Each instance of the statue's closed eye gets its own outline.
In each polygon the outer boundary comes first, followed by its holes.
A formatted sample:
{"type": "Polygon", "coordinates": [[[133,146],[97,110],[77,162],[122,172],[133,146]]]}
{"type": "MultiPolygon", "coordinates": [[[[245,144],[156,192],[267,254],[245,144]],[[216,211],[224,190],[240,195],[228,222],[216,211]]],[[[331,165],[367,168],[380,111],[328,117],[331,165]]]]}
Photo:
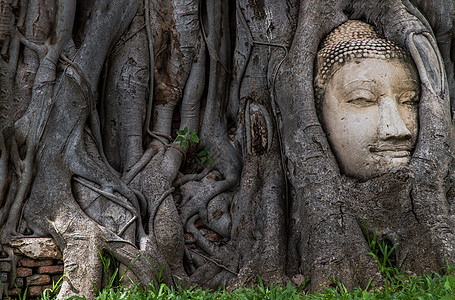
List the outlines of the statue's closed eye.
{"type": "Polygon", "coordinates": [[[413,105],[417,105],[419,102],[419,97],[417,92],[415,91],[405,91],[399,98],[399,103],[402,104],[413,105]]]}
{"type": "Polygon", "coordinates": [[[371,92],[371,91],[363,89],[359,89],[349,93],[349,94],[346,102],[352,104],[359,106],[363,106],[361,107],[375,105],[377,101],[377,99],[376,95],[371,92]]]}

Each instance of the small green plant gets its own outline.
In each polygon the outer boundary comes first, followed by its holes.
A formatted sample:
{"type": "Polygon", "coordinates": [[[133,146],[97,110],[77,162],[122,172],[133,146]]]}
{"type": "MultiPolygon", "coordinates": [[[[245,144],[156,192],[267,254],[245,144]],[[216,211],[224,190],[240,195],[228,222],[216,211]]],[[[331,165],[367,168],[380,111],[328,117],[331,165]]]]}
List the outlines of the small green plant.
{"type": "Polygon", "coordinates": [[[201,163],[203,164],[207,161],[208,161],[212,164],[214,164],[216,163],[214,158],[211,156],[210,155],[210,151],[211,151],[209,147],[204,147],[204,149],[203,150],[199,152],[197,156],[201,159],[201,163]]]}
{"type": "Polygon", "coordinates": [[[18,298],[16,299],[22,300],[26,300],[27,298],[28,286],[26,286],[26,288],[24,290],[22,295],[21,296],[20,291],[18,287],[17,286],[16,284],[15,286],[18,294],[17,296],[18,298]]]}
{"type": "MultiPolygon", "coordinates": [[[[200,140],[196,132],[197,131],[189,131],[188,127],[185,126],[185,128],[181,130],[177,131],[177,136],[175,140],[175,142],[179,142],[181,146],[186,147],[184,148],[188,147],[189,143],[190,142],[199,143],[200,140]]],[[[197,155],[200,159],[202,164],[203,164],[208,161],[212,164],[216,163],[214,158],[210,155],[211,149],[208,147],[204,147],[204,149],[200,151],[197,155]]]]}
{"type": "Polygon", "coordinates": [[[197,143],[199,143],[200,140],[196,132],[197,131],[190,131],[189,132],[188,127],[184,126],[186,127],[182,130],[177,131],[177,136],[175,140],[175,141],[180,143],[180,145],[186,148],[188,145],[190,141],[197,143]]]}
{"type": "Polygon", "coordinates": [[[372,237],[370,237],[370,233],[367,225],[365,221],[365,226],[367,239],[371,252],[366,253],[367,255],[371,255],[374,259],[381,273],[385,280],[385,284],[384,289],[387,291],[392,288],[399,288],[403,283],[405,281],[409,279],[409,274],[400,270],[406,258],[397,266],[392,260],[392,256],[395,250],[399,243],[397,243],[391,247],[384,241],[378,241],[376,232],[373,228],[372,237]]]}
{"type": "Polygon", "coordinates": [[[65,274],[61,276],[57,282],[52,281],[52,287],[50,288],[48,288],[43,291],[42,290],[41,299],[44,300],[50,300],[54,298],[59,290],[63,283],[63,279],[65,278],[66,274],[65,274]]]}
{"type": "Polygon", "coordinates": [[[103,266],[103,270],[105,274],[108,278],[108,284],[105,288],[109,289],[119,285],[120,279],[119,272],[119,268],[116,260],[111,252],[105,249],[104,256],[98,248],[98,252],[100,256],[103,266]],[[111,263],[113,266],[113,268],[111,268],[111,263]]]}

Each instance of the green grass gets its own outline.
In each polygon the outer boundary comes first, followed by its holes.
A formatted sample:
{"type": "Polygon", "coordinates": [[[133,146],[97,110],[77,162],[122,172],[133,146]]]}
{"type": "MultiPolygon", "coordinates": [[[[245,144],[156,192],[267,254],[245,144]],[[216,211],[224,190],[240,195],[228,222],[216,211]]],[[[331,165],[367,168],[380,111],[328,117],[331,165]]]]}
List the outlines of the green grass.
{"type": "MultiPolygon", "coordinates": [[[[108,253],[101,254],[104,270],[109,278],[107,287],[98,293],[97,300],[134,299],[146,300],[153,299],[175,299],[179,300],[190,299],[208,300],[213,299],[238,299],[242,300],[269,299],[306,299],[310,300],[327,299],[372,299],[433,299],[448,300],[455,299],[455,269],[448,264],[442,275],[436,272],[420,275],[415,275],[400,269],[405,261],[393,263],[391,259],[398,244],[391,247],[385,242],[378,241],[375,231],[369,232],[365,222],[367,239],[371,252],[365,253],[373,257],[385,281],[383,286],[379,287],[368,286],[364,289],[358,288],[350,291],[343,285],[342,280],[332,280],[332,287],[326,287],[320,291],[313,293],[307,293],[304,286],[296,287],[288,283],[285,287],[277,285],[265,286],[259,277],[259,284],[255,287],[240,288],[231,292],[221,289],[215,291],[192,287],[188,289],[168,287],[164,284],[149,284],[148,289],[143,289],[136,285],[132,288],[119,285],[123,278],[118,272],[113,256],[108,253]]],[[[46,300],[55,299],[61,280],[50,289],[43,292],[41,299],[46,300]]],[[[157,277],[162,280],[163,268],[155,269],[157,277]]],[[[67,299],[87,299],[75,296],[67,299]]],[[[19,298],[25,299],[25,296],[19,298]]]]}
{"type": "MultiPolygon", "coordinates": [[[[338,281],[334,281],[335,287],[327,288],[317,293],[309,294],[305,293],[301,287],[292,287],[290,283],[285,287],[274,285],[270,286],[266,286],[261,283],[256,288],[240,288],[232,292],[228,292],[223,289],[217,291],[205,290],[198,288],[183,289],[183,288],[176,289],[163,284],[159,285],[150,285],[147,291],[137,286],[133,288],[113,287],[100,291],[98,295],[95,299],[103,300],[112,299],[139,299],[143,300],[154,299],[202,299],[206,300],[211,299],[238,299],[242,300],[265,299],[309,299],[307,300],[327,299],[440,299],[444,300],[455,299],[455,276],[451,275],[441,275],[436,273],[419,276],[413,275],[404,280],[392,285],[386,290],[384,287],[378,288],[347,290],[342,283],[338,281]]],[[[49,293],[44,293],[41,299],[53,299],[49,293]]],[[[86,299],[82,297],[73,297],[73,299],[86,299]]]]}

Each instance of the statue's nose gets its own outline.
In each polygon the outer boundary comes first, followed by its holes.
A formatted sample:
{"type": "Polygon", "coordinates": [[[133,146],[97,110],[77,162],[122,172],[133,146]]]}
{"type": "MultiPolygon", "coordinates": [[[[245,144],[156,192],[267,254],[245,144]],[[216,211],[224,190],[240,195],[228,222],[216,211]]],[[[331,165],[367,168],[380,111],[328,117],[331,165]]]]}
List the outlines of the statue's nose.
{"type": "Polygon", "coordinates": [[[411,133],[404,122],[398,110],[397,103],[391,97],[385,97],[380,100],[379,108],[380,112],[379,129],[379,138],[383,140],[398,139],[411,139],[411,133]]]}

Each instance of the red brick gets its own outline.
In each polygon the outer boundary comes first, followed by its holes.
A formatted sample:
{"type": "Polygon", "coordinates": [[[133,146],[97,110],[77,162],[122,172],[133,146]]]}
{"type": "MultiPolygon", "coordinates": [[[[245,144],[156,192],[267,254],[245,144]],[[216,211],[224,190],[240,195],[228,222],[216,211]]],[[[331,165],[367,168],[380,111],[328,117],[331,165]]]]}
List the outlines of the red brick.
{"type": "Polygon", "coordinates": [[[16,270],[16,276],[19,277],[26,277],[31,276],[33,272],[32,269],[29,268],[19,267],[16,270]]]}
{"type": "Polygon", "coordinates": [[[50,266],[46,266],[40,267],[39,266],[38,273],[43,274],[54,274],[63,273],[64,268],[63,265],[54,265],[50,266]]]}
{"type": "Polygon", "coordinates": [[[49,288],[49,289],[53,287],[49,285],[46,286],[33,286],[29,287],[28,292],[29,290],[29,296],[32,297],[36,297],[41,295],[42,291],[49,288]]]}
{"type": "Polygon", "coordinates": [[[13,297],[15,297],[19,295],[19,293],[22,297],[22,289],[18,289],[14,288],[15,289],[11,289],[7,291],[8,296],[13,297]]]}
{"type": "Polygon", "coordinates": [[[51,279],[49,275],[39,274],[35,274],[37,275],[34,275],[27,277],[27,285],[33,286],[42,285],[48,284],[51,283],[51,279]]]}
{"type": "Polygon", "coordinates": [[[52,260],[36,260],[25,258],[23,259],[22,259],[18,262],[18,266],[27,267],[33,267],[48,266],[53,264],[52,260]]]}

